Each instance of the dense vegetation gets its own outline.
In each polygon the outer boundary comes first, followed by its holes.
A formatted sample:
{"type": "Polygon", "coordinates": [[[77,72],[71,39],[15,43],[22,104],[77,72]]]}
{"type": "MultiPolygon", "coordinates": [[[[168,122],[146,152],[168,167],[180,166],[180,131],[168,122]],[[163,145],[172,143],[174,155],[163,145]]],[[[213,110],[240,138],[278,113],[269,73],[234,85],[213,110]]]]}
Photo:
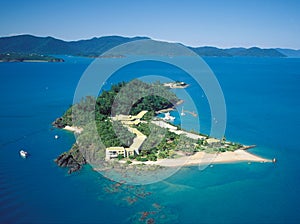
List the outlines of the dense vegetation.
{"type": "Polygon", "coordinates": [[[139,161],[156,161],[159,157],[160,159],[169,158],[175,158],[179,156],[178,151],[180,154],[191,155],[197,152],[204,151],[208,153],[218,153],[228,151],[234,151],[244,146],[238,143],[226,142],[225,137],[220,141],[208,144],[207,139],[210,137],[206,135],[202,135],[203,138],[198,140],[192,139],[184,135],[179,135],[172,132],[166,129],[151,123],[141,123],[135,126],[139,131],[143,133],[148,137],[146,141],[142,147],[141,154],[135,158],[139,161]]]}
{"type": "Polygon", "coordinates": [[[104,119],[106,120],[96,120],[97,122],[97,130],[101,139],[101,140],[106,147],[120,146],[127,147],[131,145],[136,135],[128,131],[129,130],[118,121],[112,121],[108,119],[104,119]],[[119,134],[117,136],[116,132],[117,133],[119,134]]]}
{"type": "MultiPolygon", "coordinates": [[[[148,160],[155,161],[159,158],[159,159],[170,158],[174,158],[179,155],[176,152],[180,151],[186,154],[192,154],[197,151],[201,151],[196,148],[197,140],[194,140],[183,135],[179,135],[169,131],[169,130],[160,127],[154,124],[144,124],[140,123],[142,124],[136,125],[137,129],[149,137],[148,138],[142,147],[141,154],[137,158],[137,160],[144,161],[148,160]]],[[[204,148],[200,150],[206,150],[204,148]]]]}
{"type": "MultiPolygon", "coordinates": [[[[158,159],[171,158],[175,158],[181,155],[191,155],[197,152],[202,151],[214,153],[229,151],[233,151],[243,146],[235,143],[226,142],[225,139],[208,144],[208,136],[202,135],[202,139],[194,140],[182,134],[180,135],[174,133],[165,128],[160,127],[150,122],[155,115],[155,111],[171,107],[179,101],[175,94],[159,83],[148,84],[137,80],[133,80],[129,83],[122,82],[112,86],[110,90],[102,92],[97,99],[89,96],[84,99],[80,102],[70,107],[63,116],[55,121],[56,127],[65,127],[66,125],[83,127],[84,131],[78,136],[76,147],[81,148],[84,155],[89,161],[105,157],[105,148],[115,146],[120,146],[127,147],[131,145],[136,135],[129,131],[122,123],[111,118],[113,113],[120,114],[127,114],[129,111],[131,115],[135,115],[144,110],[149,110],[142,119],[143,121],[136,125],[130,125],[148,137],[143,144],[139,155],[132,156],[131,159],[135,159],[138,161],[155,161],[158,159]],[[90,120],[95,121],[95,126],[90,120]],[[98,141],[99,136],[102,143],[98,141]]],[[[122,159],[121,155],[117,159],[122,159]]]]}
{"type": "Polygon", "coordinates": [[[130,114],[135,115],[143,110],[149,110],[153,115],[155,111],[172,107],[180,101],[175,94],[159,83],[148,84],[136,79],[128,83],[122,82],[116,85],[113,85],[109,91],[103,91],[97,99],[96,104],[96,113],[108,116],[113,113],[114,114],[130,114]]]}
{"type": "Polygon", "coordinates": [[[133,80],[129,83],[122,82],[112,86],[108,91],[104,90],[97,99],[89,96],[84,99],[79,103],[72,106],[66,111],[62,117],[57,119],[54,123],[55,126],[62,128],[68,125],[70,126],[74,125],[76,126],[85,127],[92,118],[96,121],[96,125],[97,131],[105,147],[118,146],[126,147],[132,144],[135,134],[132,133],[118,121],[112,121],[110,117],[112,113],[112,108],[114,108],[116,114],[128,114],[128,109],[131,115],[135,115],[143,110],[148,110],[148,112],[143,119],[145,120],[149,120],[154,116],[155,111],[171,107],[179,101],[175,94],[167,90],[168,89],[159,83],[148,84],[138,80],[133,80]],[[116,134],[117,131],[118,137],[116,134]]]}
{"type": "Polygon", "coordinates": [[[37,61],[56,62],[62,62],[65,60],[58,58],[54,58],[56,57],[42,55],[33,53],[29,54],[19,53],[6,53],[4,54],[0,54],[0,61],[7,62],[14,62],[33,61],[37,61]]]}

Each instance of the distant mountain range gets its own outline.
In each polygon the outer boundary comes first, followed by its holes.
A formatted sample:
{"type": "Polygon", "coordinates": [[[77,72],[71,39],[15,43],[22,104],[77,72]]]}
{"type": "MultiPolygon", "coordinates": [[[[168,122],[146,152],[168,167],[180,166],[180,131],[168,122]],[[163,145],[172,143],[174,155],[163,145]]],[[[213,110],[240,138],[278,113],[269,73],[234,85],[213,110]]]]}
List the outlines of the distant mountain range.
{"type": "Polygon", "coordinates": [[[299,58],[300,56],[300,50],[288,49],[276,48],[277,51],[287,56],[288,57],[294,57],[299,58]]]}
{"type": "MultiPolygon", "coordinates": [[[[115,46],[132,41],[146,39],[151,39],[147,37],[135,37],[131,38],[119,36],[107,36],[85,40],[73,41],[66,41],[50,37],[38,37],[30,35],[17,35],[19,36],[1,37],[0,40],[0,53],[19,53],[26,54],[33,53],[38,54],[53,55],[57,54],[74,55],[91,56],[96,57],[115,46]]],[[[188,47],[201,56],[219,56],[228,57],[237,56],[260,57],[300,57],[300,50],[284,49],[277,48],[269,49],[262,49],[257,47],[247,48],[236,48],[222,49],[214,47],[188,47]]]]}

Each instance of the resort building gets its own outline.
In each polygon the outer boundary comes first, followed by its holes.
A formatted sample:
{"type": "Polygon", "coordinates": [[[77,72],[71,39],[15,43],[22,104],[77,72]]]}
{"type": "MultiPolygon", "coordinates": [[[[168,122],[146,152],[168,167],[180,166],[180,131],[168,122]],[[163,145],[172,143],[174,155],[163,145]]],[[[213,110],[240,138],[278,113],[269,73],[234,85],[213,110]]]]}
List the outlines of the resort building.
{"type": "Polygon", "coordinates": [[[211,138],[210,138],[206,140],[208,144],[218,143],[221,141],[219,139],[211,138]]]}
{"type": "Polygon", "coordinates": [[[137,125],[141,122],[140,119],[148,112],[146,111],[142,111],[137,115],[133,115],[135,116],[129,115],[118,115],[114,117],[112,117],[112,120],[116,120],[121,121],[121,122],[124,126],[128,128],[129,131],[135,134],[136,134],[136,136],[133,140],[133,141],[132,145],[128,148],[120,147],[112,147],[106,148],[106,159],[111,159],[116,158],[120,155],[124,157],[134,156],[136,154],[138,155],[142,145],[146,139],[147,137],[135,128],[130,127],[130,125],[137,125]]]}
{"type": "Polygon", "coordinates": [[[140,114],[134,115],[125,115],[119,114],[121,115],[117,115],[114,117],[112,117],[112,120],[117,120],[121,122],[122,124],[127,125],[138,125],[140,123],[140,119],[149,111],[144,110],[139,113],[140,114]]]}
{"type": "Polygon", "coordinates": [[[118,147],[108,147],[110,148],[106,148],[106,159],[108,159],[117,158],[120,154],[123,157],[129,157],[134,155],[135,154],[135,150],[130,148],[118,147]]]}

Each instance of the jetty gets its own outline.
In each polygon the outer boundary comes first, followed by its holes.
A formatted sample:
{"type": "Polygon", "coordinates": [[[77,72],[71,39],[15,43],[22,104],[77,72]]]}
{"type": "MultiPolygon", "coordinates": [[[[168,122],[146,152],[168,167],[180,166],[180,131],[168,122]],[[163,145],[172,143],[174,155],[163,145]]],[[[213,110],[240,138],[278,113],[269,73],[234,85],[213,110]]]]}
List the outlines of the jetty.
{"type": "Polygon", "coordinates": [[[184,110],[182,106],[181,115],[181,116],[185,116],[186,114],[187,113],[195,117],[199,116],[196,114],[198,113],[196,113],[193,111],[184,110]]]}

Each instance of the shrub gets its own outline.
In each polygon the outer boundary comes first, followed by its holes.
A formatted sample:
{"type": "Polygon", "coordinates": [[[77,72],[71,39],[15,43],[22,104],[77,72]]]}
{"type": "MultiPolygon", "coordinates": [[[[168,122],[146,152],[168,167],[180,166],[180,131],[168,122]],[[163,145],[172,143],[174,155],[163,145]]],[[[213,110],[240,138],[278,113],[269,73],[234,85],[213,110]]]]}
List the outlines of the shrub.
{"type": "Polygon", "coordinates": [[[226,152],[226,149],[224,148],[219,148],[219,151],[222,152],[226,152]]]}
{"type": "Polygon", "coordinates": [[[158,157],[159,158],[163,159],[168,157],[167,153],[165,152],[159,152],[158,157]]]}
{"type": "Polygon", "coordinates": [[[135,156],[131,155],[130,157],[129,155],[129,159],[135,159],[135,156]]]}
{"type": "Polygon", "coordinates": [[[138,156],[139,157],[136,157],[137,162],[138,161],[143,162],[145,162],[149,160],[147,158],[138,156]]]}
{"type": "Polygon", "coordinates": [[[151,154],[147,156],[148,160],[153,161],[157,161],[157,156],[153,154],[151,154]]]}

